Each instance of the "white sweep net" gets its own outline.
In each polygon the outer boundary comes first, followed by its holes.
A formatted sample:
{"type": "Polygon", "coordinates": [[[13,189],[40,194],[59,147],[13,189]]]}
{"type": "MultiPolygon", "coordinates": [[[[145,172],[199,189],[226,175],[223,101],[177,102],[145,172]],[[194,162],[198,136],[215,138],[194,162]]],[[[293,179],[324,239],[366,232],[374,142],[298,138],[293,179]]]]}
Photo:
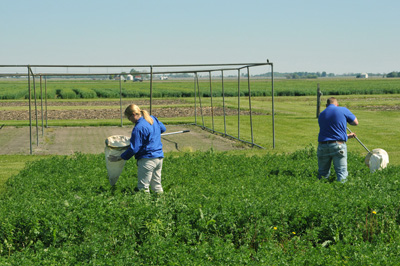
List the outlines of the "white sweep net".
{"type": "Polygon", "coordinates": [[[109,161],[108,158],[110,155],[119,156],[125,151],[127,150],[130,144],[130,138],[126,136],[120,135],[109,136],[105,141],[105,158],[109,181],[111,186],[115,185],[117,183],[118,179],[122,172],[126,161],[124,160],[113,162],[109,161]]]}
{"type": "Polygon", "coordinates": [[[389,162],[389,158],[388,153],[384,150],[379,148],[373,150],[369,153],[368,154],[365,159],[365,163],[370,169],[371,173],[373,173],[377,170],[380,170],[386,168],[389,162]]]}

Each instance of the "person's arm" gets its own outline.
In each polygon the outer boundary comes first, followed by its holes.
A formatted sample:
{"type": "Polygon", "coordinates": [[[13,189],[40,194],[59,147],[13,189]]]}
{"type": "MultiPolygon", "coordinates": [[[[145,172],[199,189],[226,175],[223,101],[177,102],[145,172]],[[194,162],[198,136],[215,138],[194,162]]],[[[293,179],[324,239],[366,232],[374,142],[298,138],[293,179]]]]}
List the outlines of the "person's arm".
{"type": "Polygon", "coordinates": [[[115,162],[123,160],[128,160],[132,157],[133,157],[135,153],[134,152],[133,148],[131,143],[127,150],[123,152],[120,156],[113,155],[109,155],[108,158],[109,161],[111,162],[115,162]]]}
{"type": "MultiPolygon", "coordinates": [[[[358,119],[356,118],[351,122],[348,123],[351,125],[357,126],[358,124],[358,119]]],[[[356,134],[354,132],[350,132],[352,133],[347,134],[348,138],[356,138],[356,134]]]]}
{"type": "Polygon", "coordinates": [[[164,133],[166,130],[166,128],[164,124],[159,120],[158,119],[157,117],[153,117],[154,121],[155,119],[158,124],[160,128],[161,133],[164,133]]]}
{"type": "Polygon", "coordinates": [[[142,138],[143,133],[139,130],[134,129],[132,132],[132,133],[130,141],[130,145],[127,150],[123,153],[121,154],[121,158],[125,160],[128,160],[136,154],[140,149],[143,145],[143,136],[142,138]]]}
{"type": "Polygon", "coordinates": [[[358,125],[358,119],[356,118],[351,122],[348,124],[356,126],[358,125]]]}
{"type": "Polygon", "coordinates": [[[159,120],[160,125],[161,133],[164,133],[166,130],[166,128],[164,124],[160,121],[159,120]]]}
{"type": "Polygon", "coordinates": [[[131,137],[130,140],[130,144],[127,150],[123,152],[120,156],[109,156],[108,159],[113,162],[123,160],[128,160],[132,157],[138,152],[142,145],[142,136],[141,138],[142,133],[138,130],[135,127],[132,131],[131,137]]]}

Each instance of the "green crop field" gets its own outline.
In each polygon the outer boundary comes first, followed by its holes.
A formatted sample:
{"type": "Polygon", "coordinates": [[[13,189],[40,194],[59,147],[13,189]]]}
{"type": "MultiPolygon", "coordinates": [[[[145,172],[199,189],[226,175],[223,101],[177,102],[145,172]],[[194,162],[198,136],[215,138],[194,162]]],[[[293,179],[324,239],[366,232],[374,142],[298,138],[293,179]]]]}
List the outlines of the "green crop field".
{"type": "MultiPolygon", "coordinates": [[[[280,96],[300,96],[315,95],[318,84],[325,95],[383,94],[400,94],[400,79],[395,78],[391,79],[378,78],[374,79],[337,79],[293,80],[275,79],[274,84],[275,95],[280,96]]],[[[77,99],[82,98],[86,99],[97,98],[119,98],[120,94],[120,88],[119,81],[111,80],[50,80],[46,81],[46,88],[43,82],[41,87],[36,82],[36,97],[45,97],[45,88],[49,99],[77,99]]],[[[222,96],[222,82],[221,78],[213,78],[210,87],[210,81],[204,77],[199,83],[199,89],[195,88],[195,83],[192,81],[183,80],[157,81],[153,82],[153,97],[191,97],[200,92],[200,95],[207,97],[211,95],[216,96],[222,96]]],[[[26,80],[6,80],[4,79],[0,81],[0,99],[28,99],[28,85],[26,80]]],[[[122,97],[127,98],[150,97],[150,81],[142,82],[122,82],[122,97]]],[[[252,79],[250,83],[251,96],[271,96],[271,79],[252,79]]],[[[238,83],[237,79],[230,78],[224,80],[224,96],[238,96],[238,83]]],[[[249,91],[247,79],[241,77],[240,88],[240,96],[248,95],[249,91]]],[[[33,83],[31,84],[32,92],[32,97],[34,97],[33,83]]]]}
{"type": "Polygon", "coordinates": [[[217,153],[213,151],[167,155],[164,162],[163,177],[164,194],[160,197],[133,192],[136,176],[136,164],[132,161],[128,162],[115,189],[111,189],[108,183],[103,155],[54,156],[35,161],[8,181],[6,191],[0,195],[0,265],[396,265],[400,263],[399,192],[399,166],[392,166],[372,174],[363,164],[363,158],[351,153],[349,157],[349,170],[353,177],[345,184],[329,181],[319,181],[316,177],[316,153],[314,148],[305,148],[289,155],[275,155],[267,154],[254,156],[217,153]]]}

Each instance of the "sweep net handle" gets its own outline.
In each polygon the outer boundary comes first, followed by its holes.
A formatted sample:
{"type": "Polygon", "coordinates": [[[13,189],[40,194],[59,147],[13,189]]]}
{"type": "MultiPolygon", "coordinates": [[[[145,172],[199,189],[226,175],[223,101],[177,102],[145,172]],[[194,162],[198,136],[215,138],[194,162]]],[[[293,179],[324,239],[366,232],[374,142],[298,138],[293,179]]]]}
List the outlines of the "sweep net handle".
{"type": "MultiPolygon", "coordinates": [[[[367,153],[371,153],[371,151],[359,140],[357,136],[355,136],[356,140],[369,152],[367,153]]],[[[353,132],[347,127],[347,130],[351,133],[353,132]]]]}
{"type": "Polygon", "coordinates": [[[190,130],[184,130],[182,131],[173,132],[169,133],[164,133],[160,135],[162,136],[170,135],[174,134],[185,133],[190,132],[190,130]]]}

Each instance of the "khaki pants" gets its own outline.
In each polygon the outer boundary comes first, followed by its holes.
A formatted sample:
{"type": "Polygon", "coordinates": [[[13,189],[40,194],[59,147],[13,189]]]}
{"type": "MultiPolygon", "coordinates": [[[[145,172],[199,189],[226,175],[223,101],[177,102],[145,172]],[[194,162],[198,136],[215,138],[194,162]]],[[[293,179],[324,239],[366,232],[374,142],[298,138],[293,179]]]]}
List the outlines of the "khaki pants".
{"type": "Polygon", "coordinates": [[[164,192],[161,183],[161,175],[163,160],[163,158],[142,158],[137,161],[138,171],[138,181],[137,188],[140,190],[144,190],[145,192],[149,192],[149,188],[150,186],[153,192],[159,193],[164,192]]]}

